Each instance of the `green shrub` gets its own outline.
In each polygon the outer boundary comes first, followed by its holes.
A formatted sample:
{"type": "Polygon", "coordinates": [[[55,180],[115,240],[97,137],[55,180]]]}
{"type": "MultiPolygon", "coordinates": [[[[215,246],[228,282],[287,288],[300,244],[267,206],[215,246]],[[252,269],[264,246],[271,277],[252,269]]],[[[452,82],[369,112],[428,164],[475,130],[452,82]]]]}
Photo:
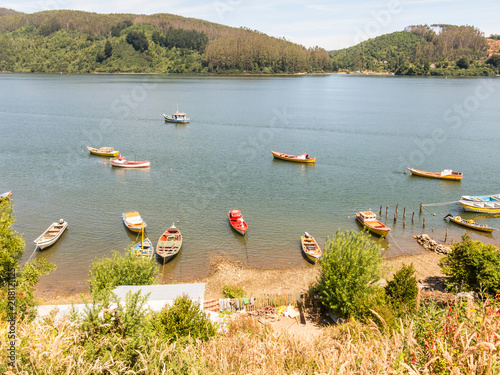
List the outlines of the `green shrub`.
{"type": "Polygon", "coordinates": [[[232,298],[230,299],[240,298],[244,297],[245,293],[244,289],[240,287],[226,284],[225,286],[224,284],[223,290],[222,292],[225,298],[232,298]]]}
{"type": "Polygon", "coordinates": [[[462,242],[455,244],[449,254],[440,261],[440,265],[443,273],[449,277],[445,284],[446,288],[451,291],[473,291],[477,293],[483,293],[494,296],[500,293],[500,253],[499,248],[491,244],[484,244],[480,241],[472,241],[470,237],[465,234],[462,238],[462,242]]]}
{"type": "Polygon", "coordinates": [[[123,254],[113,251],[111,257],[93,260],[89,274],[90,278],[89,283],[92,297],[97,300],[103,300],[116,286],[125,285],[151,285],[155,283],[159,272],[157,264],[146,258],[133,256],[129,256],[130,249],[126,249],[123,254]]]}
{"type": "Polygon", "coordinates": [[[362,301],[367,299],[371,294],[375,293],[378,288],[375,284],[380,278],[382,255],[380,244],[374,242],[366,232],[347,231],[342,233],[338,230],[335,236],[328,237],[324,250],[324,254],[320,261],[321,270],[316,290],[323,305],[344,317],[362,317],[366,312],[366,306],[363,306],[362,301]]]}
{"type": "Polygon", "coordinates": [[[415,272],[413,264],[409,265],[404,265],[395,273],[393,280],[389,281],[385,288],[385,292],[393,308],[394,313],[398,316],[401,316],[407,313],[413,313],[416,309],[416,304],[418,292],[418,287],[416,277],[414,276],[415,272]]]}
{"type": "Polygon", "coordinates": [[[200,309],[199,305],[194,302],[186,296],[182,296],[175,299],[172,306],[165,306],[163,310],[156,316],[154,324],[154,329],[159,333],[161,337],[169,341],[176,341],[180,339],[185,339],[189,337],[196,339],[206,340],[216,334],[216,327],[205,313],[200,309]]]}

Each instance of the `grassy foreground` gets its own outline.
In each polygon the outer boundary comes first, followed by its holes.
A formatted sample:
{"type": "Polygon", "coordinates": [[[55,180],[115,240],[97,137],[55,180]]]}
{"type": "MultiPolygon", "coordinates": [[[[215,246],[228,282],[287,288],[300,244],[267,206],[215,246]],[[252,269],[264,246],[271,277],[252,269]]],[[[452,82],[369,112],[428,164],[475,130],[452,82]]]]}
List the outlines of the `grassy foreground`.
{"type": "MultiPolygon", "coordinates": [[[[68,318],[56,321],[52,318],[19,323],[17,327],[18,342],[16,365],[13,369],[0,364],[2,373],[17,374],[226,374],[451,374],[500,374],[500,302],[496,300],[479,303],[459,299],[448,302],[435,302],[423,300],[417,315],[413,318],[400,321],[398,328],[389,328],[375,322],[363,324],[352,320],[335,326],[324,327],[314,335],[293,335],[285,330],[276,330],[261,319],[240,315],[231,319],[226,328],[207,341],[168,342],[156,337],[135,353],[135,359],[131,363],[130,358],[110,357],[105,360],[86,356],[86,347],[81,345],[84,333],[78,321],[68,318]]],[[[94,343],[95,354],[99,352],[99,347],[107,345],[107,336],[94,343]]],[[[9,325],[2,321],[0,328],[1,338],[7,337],[9,325]]],[[[1,357],[5,356],[8,348],[7,339],[0,341],[1,357]]],[[[126,348],[130,337],[114,344],[126,348]]]]}

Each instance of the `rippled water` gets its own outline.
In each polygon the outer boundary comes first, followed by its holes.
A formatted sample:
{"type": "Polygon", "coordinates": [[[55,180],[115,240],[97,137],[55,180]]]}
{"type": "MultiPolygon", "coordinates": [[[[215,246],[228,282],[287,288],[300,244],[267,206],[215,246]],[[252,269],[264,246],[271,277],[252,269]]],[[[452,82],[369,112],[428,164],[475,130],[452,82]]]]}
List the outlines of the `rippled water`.
{"type": "MultiPolygon", "coordinates": [[[[222,77],[143,75],[89,75],[1,74],[0,79],[1,148],[0,192],[13,190],[17,231],[25,234],[27,259],[34,250],[33,240],[54,221],[64,217],[70,226],[57,244],[32,256],[43,257],[57,264],[57,271],[40,281],[43,289],[81,290],[85,287],[91,260],[124,248],[137,238],[122,225],[121,212],[138,210],[149,225],[147,233],[154,243],[168,226],[175,222],[185,237],[182,251],[162,269],[164,279],[185,280],[208,273],[212,254],[227,255],[255,267],[310,266],[300,254],[299,237],[306,230],[323,245],[327,236],[339,230],[360,229],[353,216],[359,210],[383,208],[382,218],[392,229],[387,257],[422,252],[410,236],[424,231],[442,240],[448,227],[450,239],[458,240],[465,230],[441,219],[449,212],[471,218],[479,215],[463,212],[458,204],[426,207],[423,215],[418,214],[419,204],[457,201],[461,195],[499,193],[498,161],[500,84],[499,78],[463,79],[348,76],[222,77]],[[105,158],[89,155],[86,146],[113,146],[129,159],[151,160],[151,170],[125,170],[110,168],[105,158]],[[404,171],[410,166],[432,172],[449,168],[465,173],[461,183],[412,177],[404,171]],[[307,152],[318,159],[316,165],[295,164],[273,159],[270,150],[296,154],[307,152]],[[226,216],[229,209],[240,209],[250,228],[245,238],[231,230],[226,216]],[[178,109],[193,119],[189,125],[166,124],[162,116],[178,109]],[[396,224],[393,219],[396,203],[400,209],[396,224]],[[415,212],[416,223],[411,225],[411,213],[415,212]],[[403,228],[403,209],[408,217],[403,228]],[[422,229],[422,217],[426,218],[426,229],[422,229]],[[385,206],[390,208],[385,220],[385,206]]],[[[490,236],[474,233],[472,237],[496,243],[497,232],[490,236]]],[[[479,221],[499,228],[500,218],[488,217],[479,221]]]]}

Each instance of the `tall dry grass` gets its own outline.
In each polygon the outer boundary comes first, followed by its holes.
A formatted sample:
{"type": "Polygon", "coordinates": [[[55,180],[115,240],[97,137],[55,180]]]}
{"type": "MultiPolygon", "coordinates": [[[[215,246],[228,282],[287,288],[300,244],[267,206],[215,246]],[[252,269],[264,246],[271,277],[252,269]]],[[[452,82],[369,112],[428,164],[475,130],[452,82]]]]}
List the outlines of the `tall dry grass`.
{"type": "MultiPolygon", "coordinates": [[[[445,307],[430,303],[423,304],[417,317],[400,322],[398,328],[378,328],[384,324],[364,324],[354,321],[322,329],[320,334],[295,336],[286,331],[278,331],[252,318],[232,318],[226,331],[207,341],[169,344],[152,336],[147,347],[140,351],[136,361],[132,365],[121,358],[110,358],[103,360],[87,357],[81,342],[81,334],[78,322],[68,319],[57,320],[49,319],[17,324],[18,352],[16,368],[6,368],[4,358],[7,348],[6,340],[0,341],[1,359],[0,370],[9,374],[210,374],[451,374],[500,374],[500,305],[497,300],[478,304],[459,302],[449,304],[445,307]]],[[[2,322],[0,329],[1,337],[6,337],[8,325],[2,322]]],[[[94,342],[97,347],[105,344],[106,336],[99,342],[94,342]]],[[[125,341],[115,345],[127,346],[125,341]]]]}

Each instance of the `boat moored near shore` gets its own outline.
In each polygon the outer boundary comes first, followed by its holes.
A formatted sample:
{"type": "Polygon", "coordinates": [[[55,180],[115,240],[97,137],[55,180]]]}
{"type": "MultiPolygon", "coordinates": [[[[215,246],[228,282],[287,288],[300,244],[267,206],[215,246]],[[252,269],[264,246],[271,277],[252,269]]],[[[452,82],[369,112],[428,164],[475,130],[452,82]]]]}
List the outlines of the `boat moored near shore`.
{"type": "Polygon", "coordinates": [[[58,240],[65,230],[69,224],[65,220],[61,219],[57,222],[52,223],[46,231],[36,239],[35,238],[34,242],[38,249],[42,250],[54,244],[58,240]]]}
{"type": "Polygon", "coordinates": [[[492,214],[500,214],[500,194],[491,195],[473,196],[468,195],[462,196],[459,202],[462,207],[467,211],[474,212],[478,212],[492,214]]]}
{"type": "Polygon", "coordinates": [[[497,229],[497,228],[490,227],[484,224],[480,224],[471,219],[467,220],[464,219],[459,216],[454,216],[450,214],[449,214],[444,217],[444,219],[448,218],[450,221],[468,228],[474,229],[480,231],[486,232],[490,232],[490,233],[497,229]]]}
{"type": "Polygon", "coordinates": [[[424,177],[440,179],[448,180],[459,181],[463,178],[463,173],[459,172],[455,172],[451,170],[446,169],[441,172],[430,172],[419,170],[412,168],[407,168],[411,173],[413,175],[424,177]]]}
{"type": "Polygon", "coordinates": [[[370,231],[382,237],[386,237],[389,232],[390,232],[391,228],[390,228],[376,219],[376,214],[371,211],[364,211],[356,213],[356,217],[358,221],[370,231]]]}

